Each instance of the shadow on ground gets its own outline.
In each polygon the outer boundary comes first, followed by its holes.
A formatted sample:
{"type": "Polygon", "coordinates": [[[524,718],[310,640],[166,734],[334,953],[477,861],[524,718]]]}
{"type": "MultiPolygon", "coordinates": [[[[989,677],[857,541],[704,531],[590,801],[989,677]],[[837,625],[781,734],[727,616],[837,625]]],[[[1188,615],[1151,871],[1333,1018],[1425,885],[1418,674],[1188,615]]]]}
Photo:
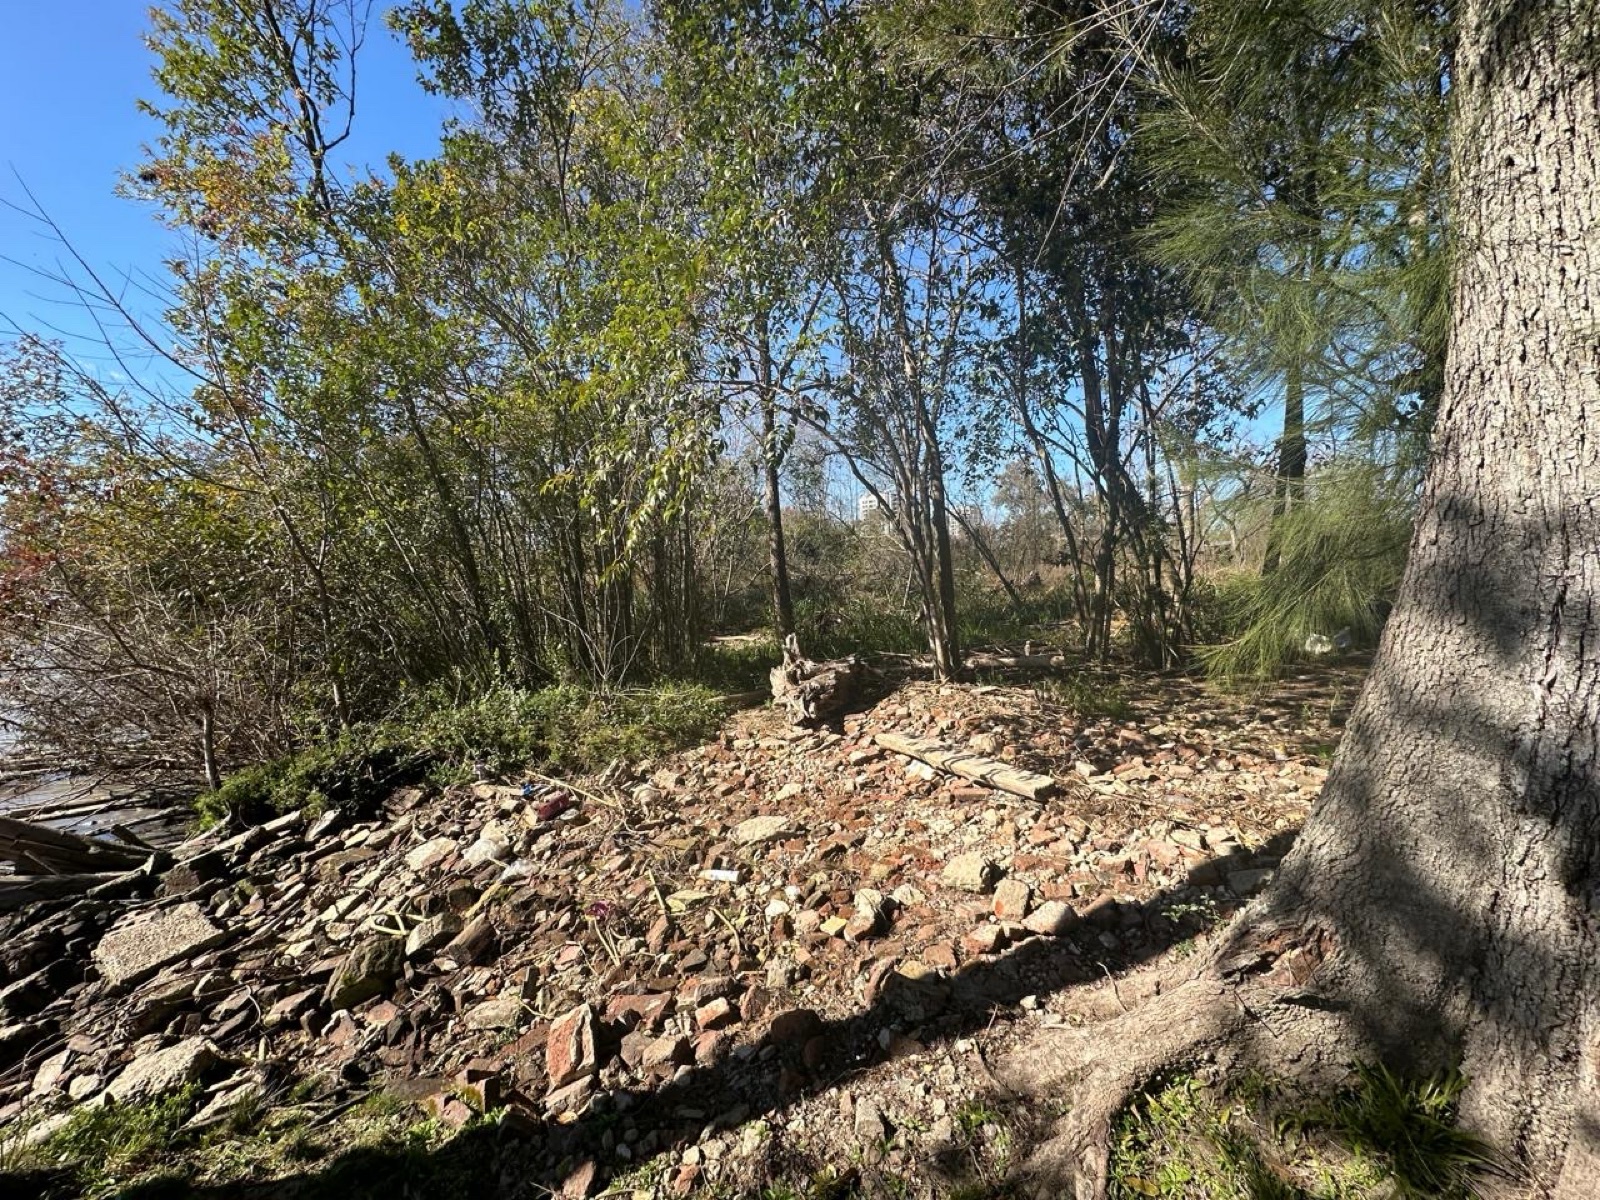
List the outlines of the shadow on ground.
{"type": "MultiPolygon", "coordinates": [[[[606,1178],[654,1168],[670,1182],[684,1149],[698,1141],[710,1126],[729,1128],[776,1115],[810,1096],[850,1081],[889,1058],[879,1036],[884,1029],[901,1031],[929,1051],[1021,1015],[1019,1002],[1106,980],[1191,938],[1205,927],[1189,890],[1173,888],[1137,904],[1119,904],[1112,921],[1058,939],[1032,938],[999,955],[970,962],[947,979],[919,983],[891,973],[861,1010],[820,1030],[829,1053],[806,1069],[796,1047],[744,1060],[734,1056],[688,1071],[654,1089],[611,1092],[593,1110],[568,1123],[517,1118],[471,1124],[446,1143],[427,1150],[404,1144],[334,1151],[288,1178],[198,1186],[178,1177],[148,1181],[112,1194],[145,1200],[167,1197],[328,1197],[535,1197],[560,1194],[573,1169],[589,1158],[605,1165],[594,1188],[599,1191],[606,1178]],[[626,1162],[617,1153],[617,1139],[626,1119],[649,1150],[626,1162]],[[1109,950],[1101,934],[1115,931],[1119,947],[1109,950]]],[[[910,1168],[935,1181],[935,1194],[946,1194],[970,1165],[969,1147],[954,1143],[867,1166],[843,1117],[827,1163],[778,1146],[751,1179],[723,1179],[711,1195],[760,1196],[770,1180],[830,1180],[829,1185],[764,1193],[775,1196],[837,1197],[905,1192],[875,1185],[910,1168]]],[[[1049,1107],[1024,1097],[1006,1097],[975,1050],[970,1057],[974,1091],[984,1095],[1019,1147],[1048,1123],[1049,1107]]],[[[0,1195],[9,1200],[43,1200],[77,1195],[76,1185],[59,1173],[0,1173],[0,1195]]],[[[1286,852],[1295,834],[1281,834],[1257,853],[1275,859],[1286,852]]],[[[1237,868],[1234,860],[1211,860],[1219,873],[1237,868]]]]}

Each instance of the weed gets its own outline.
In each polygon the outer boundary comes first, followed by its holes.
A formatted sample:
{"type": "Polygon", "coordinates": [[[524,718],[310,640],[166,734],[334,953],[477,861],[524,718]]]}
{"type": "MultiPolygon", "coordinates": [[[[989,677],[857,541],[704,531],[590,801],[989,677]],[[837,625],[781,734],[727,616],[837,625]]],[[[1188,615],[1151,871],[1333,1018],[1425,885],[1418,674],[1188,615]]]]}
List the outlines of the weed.
{"type": "Polygon", "coordinates": [[[1407,1081],[1380,1067],[1358,1067],[1355,1086],[1326,1102],[1272,1115],[1283,1089],[1265,1076],[1251,1073],[1233,1084],[1225,1098],[1187,1074],[1174,1076],[1130,1104],[1116,1125],[1109,1194],[1114,1198],[1157,1197],[1211,1200],[1465,1200],[1472,1174],[1493,1164],[1491,1154],[1479,1140],[1454,1127],[1455,1109],[1464,1081],[1455,1073],[1420,1082],[1407,1081]]]}
{"type": "Polygon", "coordinates": [[[1035,692],[1043,699],[1066,707],[1082,719],[1124,720],[1133,714],[1133,708],[1122,685],[1110,680],[1083,673],[1079,673],[1069,676],[1050,676],[1034,683],[1035,692]]]}
{"type": "Polygon", "coordinates": [[[1003,1120],[1002,1114],[978,1099],[972,1099],[957,1109],[953,1115],[954,1122],[963,1135],[970,1139],[978,1133],[985,1125],[997,1124],[1003,1120]]]}
{"type": "Polygon", "coordinates": [[[64,1125],[23,1156],[24,1163],[61,1170],[71,1177],[81,1194],[101,1193],[114,1182],[138,1177],[156,1168],[169,1155],[189,1142],[180,1131],[194,1108],[201,1089],[192,1084],[157,1102],[135,1105],[106,1105],[79,1108],[64,1125]]]}
{"type": "Polygon", "coordinates": [[[1401,1200],[1465,1196],[1470,1176],[1495,1165],[1491,1149],[1472,1133],[1456,1127],[1457,1102],[1468,1081],[1458,1072],[1447,1072],[1419,1082],[1408,1082],[1380,1065],[1357,1065],[1357,1086],[1329,1103],[1311,1108],[1290,1122],[1290,1126],[1324,1129],[1358,1158],[1376,1162],[1393,1182],[1394,1193],[1401,1200]]]}
{"type": "Polygon", "coordinates": [[[645,689],[598,694],[569,684],[531,690],[502,685],[459,705],[439,690],[410,702],[389,721],[350,727],[331,740],[269,763],[246,767],[230,775],[219,789],[198,796],[196,806],[202,825],[228,817],[253,822],[297,808],[314,813],[329,807],[368,812],[397,786],[431,776],[436,783],[456,782],[482,772],[511,773],[529,766],[576,771],[597,771],[616,759],[638,760],[705,739],[721,721],[725,711],[717,694],[700,685],[668,683],[645,689]]]}

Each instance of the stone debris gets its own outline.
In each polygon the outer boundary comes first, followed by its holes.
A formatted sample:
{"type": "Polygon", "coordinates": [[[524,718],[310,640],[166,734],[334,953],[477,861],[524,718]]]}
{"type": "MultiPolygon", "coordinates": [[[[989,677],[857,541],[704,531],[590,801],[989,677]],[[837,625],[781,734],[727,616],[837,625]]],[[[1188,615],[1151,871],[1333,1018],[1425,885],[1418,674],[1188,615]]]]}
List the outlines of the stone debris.
{"type": "Polygon", "coordinates": [[[547,1041],[546,1071],[550,1089],[555,1090],[595,1073],[598,1068],[596,1056],[595,1019],[593,1011],[587,1003],[579,1005],[555,1021],[550,1028],[547,1041]]]}
{"type": "Polygon", "coordinates": [[[733,831],[733,841],[742,846],[756,846],[791,836],[792,832],[788,818],[781,816],[756,816],[741,822],[733,831]]]}
{"type": "Polygon", "coordinates": [[[217,1075],[206,1110],[263,1078],[320,1080],[332,1098],[384,1089],[453,1126],[490,1107],[533,1130],[603,1112],[612,1141],[549,1149],[540,1187],[559,1195],[569,1177],[593,1194],[618,1171],[689,1142],[662,1177],[663,1195],[738,1182],[741,1156],[762,1139],[794,1136],[792,1125],[748,1133],[776,1105],[822,1137],[836,1138],[841,1109],[828,1084],[849,1074],[856,1099],[842,1127],[866,1155],[934,1152],[923,1131],[949,1123],[966,1078],[961,1041],[1050,1016],[1058,995],[1089,986],[1225,919],[1265,885],[1326,774],[1319,748],[1338,735],[1323,724],[1300,731],[1304,701],[1184,700],[1185,681],[1160,680],[1154,699],[1119,717],[1081,717],[1024,687],[907,684],[834,730],[794,730],[772,710],[742,713],[710,744],[567,788],[548,780],[398,791],[381,810],[307,828],[298,818],[238,832],[210,830],[178,848],[163,879],[110,905],[72,897],[0,919],[0,1122],[47,1116],[61,1105],[147,1095],[217,1075]],[[874,742],[886,730],[968,748],[1060,782],[1061,794],[1028,801],[937,772],[919,773],[874,742]],[[907,1072],[928,1090],[899,1099],[872,1089],[907,1072]],[[638,1099],[671,1085],[667,1110],[645,1119],[638,1099]]]}
{"type": "Polygon", "coordinates": [[[947,887],[979,894],[987,893],[993,888],[1000,873],[996,865],[980,853],[965,853],[952,858],[946,865],[941,874],[941,880],[947,887]]]}
{"type": "Polygon", "coordinates": [[[221,1062],[216,1047],[205,1037],[190,1037],[164,1049],[152,1051],[135,1059],[117,1075],[105,1089],[105,1096],[111,1102],[127,1105],[160,1098],[200,1079],[221,1062]]]}
{"type": "Polygon", "coordinates": [[[1009,878],[999,883],[994,891],[993,906],[994,915],[1003,919],[1020,920],[1026,917],[1031,907],[1032,889],[1029,884],[1019,879],[1009,878]]]}
{"type": "Polygon", "coordinates": [[[1022,924],[1029,931],[1043,936],[1054,937],[1064,936],[1080,925],[1079,917],[1069,904],[1058,900],[1047,901],[1023,919],[1022,924]]]}
{"type": "Polygon", "coordinates": [[[381,935],[365,939],[346,957],[335,972],[327,988],[326,999],[331,1010],[348,1009],[385,993],[401,972],[404,964],[404,947],[397,939],[381,935]]]}

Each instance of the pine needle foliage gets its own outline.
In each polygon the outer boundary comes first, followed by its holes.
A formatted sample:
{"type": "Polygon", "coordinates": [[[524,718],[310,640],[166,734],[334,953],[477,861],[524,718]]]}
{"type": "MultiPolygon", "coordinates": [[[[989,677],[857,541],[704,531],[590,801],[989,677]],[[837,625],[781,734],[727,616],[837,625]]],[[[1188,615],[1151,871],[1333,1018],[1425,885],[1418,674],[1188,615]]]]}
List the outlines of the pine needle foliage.
{"type": "Polygon", "coordinates": [[[1426,431],[1438,393],[1448,315],[1445,204],[1450,23],[1444,4],[1396,5],[1379,0],[1202,0],[1194,9],[1182,50],[1152,65],[1153,94],[1139,131],[1144,158],[1169,200],[1149,234],[1156,255],[1176,268],[1258,386],[1275,395],[1294,377],[1306,389],[1312,423],[1365,431],[1426,431]]]}
{"type": "Polygon", "coordinates": [[[1414,506],[1411,478],[1366,463],[1325,468],[1310,477],[1306,502],[1290,509],[1276,525],[1280,561],[1272,573],[1240,572],[1223,580],[1219,587],[1222,628],[1238,632],[1199,651],[1199,658],[1211,675],[1227,679],[1268,678],[1306,655],[1307,638],[1349,630],[1354,645],[1372,644],[1378,631],[1383,604],[1395,593],[1406,558],[1414,506]]]}

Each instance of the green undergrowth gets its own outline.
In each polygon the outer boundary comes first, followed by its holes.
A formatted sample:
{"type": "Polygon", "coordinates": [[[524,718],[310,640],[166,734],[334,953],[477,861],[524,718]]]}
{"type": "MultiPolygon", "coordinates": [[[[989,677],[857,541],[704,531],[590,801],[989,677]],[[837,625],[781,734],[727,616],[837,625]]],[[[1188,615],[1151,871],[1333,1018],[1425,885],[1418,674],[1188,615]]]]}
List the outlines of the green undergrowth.
{"type": "Polygon", "coordinates": [[[242,1187],[280,1181],[302,1200],[343,1200],[417,1194],[448,1200],[494,1193],[500,1167],[490,1146],[497,1141],[500,1112],[477,1115],[459,1130],[420,1116],[414,1105],[379,1092],[327,1121],[316,1120],[316,1106],[242,1104],[221,1123],[199,1131],[185,1127],[201,1097],[195,1086],[155,1103],[80,1109],[65,1126],[33,1146],[13,1141],[0,1160],[0,1195],[36,1196],[41,1200],[162,1200],[199,1195],[225,1196],[242,1187]]]}
{"type": "Polygon", "coordinates": [[[1134,712],[1125,687],[1102,672],[1075,672],[1070,674],[1042,678],[1034,683],[1034,690],[1040,697],[1070,709],[1083,719],[1127,720],[1134,712]]]}
{"type": "Polygon", "coordinates": [[[717,728],[726,712],[720,693],[701,684],[668,683],[645,688],[598,693],[571,684],[531,689],[503,685],[461,702],[436,692],[407,702],[389,719],[358,724],[292,755],[235,771],[218,788],[197,797],[196,809],[204,825],[231,816],[251,823],[297,809],[319,812],[330,807],[367,812],[397,787],[426,779],[441,784],[465,780],[480,773],[511,774],[524,769],[581,773],[600,770],[615,760],[638,760],[702,741],[717,728]]]}
{"type": "Polygon", "coordinates": [[[1255,1077],[1221,1093],[1190,1075],[1179,1075],[1146,1092],[1126,1109],[1115,1130],[1110,1185],[1112,1200],[1396,1200],[1464,1200],[1473,1195],[1473,1180],[1494,1165],[1492,1155],[1480,1141],[1456,1126],[1457,1102],[1467,1080],[1456,1072],[1423,1080],[1406,1080],[1381,1067],[1358,1066],[1348,1087],[1330,1099],[1308,1102],[1281,1084],[1255,1077]]]}
{"type": "Polygon", "coordinates": [[[0,1172],[12,1178],[19,1194],[23,1188],[14,1181],[26,1179],[40,1196],[100,1196],[114,1194],[122,1182],[162,1169],[171,1157],[172,1147],[181,1141],[180,1129],[195,1108],[200,1089],[193,1084],[157,1102],[143,1105],[86,1107],[78,1109],[62,1127],[31,1146],[22,1138],[23,1130],[0,1132],[4,1148],[0,1155],[0,1172]]]}

